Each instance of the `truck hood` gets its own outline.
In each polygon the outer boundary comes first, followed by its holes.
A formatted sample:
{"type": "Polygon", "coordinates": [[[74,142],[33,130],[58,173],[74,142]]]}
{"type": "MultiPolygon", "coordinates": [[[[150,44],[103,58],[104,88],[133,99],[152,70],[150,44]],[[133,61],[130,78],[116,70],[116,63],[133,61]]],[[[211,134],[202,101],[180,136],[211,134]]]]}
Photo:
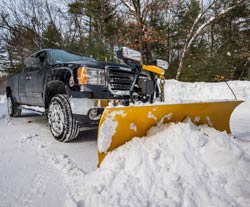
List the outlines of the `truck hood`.
{"type": "Polygon", "coordinates": [[[133,68],[127,65],[123,64],[119,64],[111,62],[97,61],[74,61],[70,62],[66,62],[59,65],[61,66],[68,67],[77,67],[84,66],[94,68],[106,69],[104,68],[107,66],[120,67],[127,68],[132,70],[133,68]]]}

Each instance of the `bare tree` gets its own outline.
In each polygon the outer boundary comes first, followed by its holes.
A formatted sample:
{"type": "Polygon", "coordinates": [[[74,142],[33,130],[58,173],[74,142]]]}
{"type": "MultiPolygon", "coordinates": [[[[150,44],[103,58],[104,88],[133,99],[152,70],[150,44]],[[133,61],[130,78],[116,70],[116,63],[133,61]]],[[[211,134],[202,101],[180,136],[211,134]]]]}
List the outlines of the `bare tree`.
{"type": "Polygon", "coordinates": [[[154,11],[158,11],[158,14],[160,14],[160,10],[164,10],[163,9],[168,3],[168,1],[158,0],[159,1],[149,0],[120,0],[120,1],[125,8],[127,8],[127,13],[130,19],[131,17],[135,20],[137,32],[138,34],[138,48],[142,55],[141,58],[141,62],[143,63],[144,59],[143,57],[144,51],[145,33],[146,35],[145,31],[148,29],[146,28],[147,18],[148,18],[150,13],[154,11]]]}
{"type": "Polygon", "coordinates": [[[36,51],[44,46],[45,41],[42,33],[46,30],[48,25],[51,24],[55,27],[59,27],[60,19],[61,17],[55,4],[53,5],[47,0],[6,0],[2,0],[0,4],[5,6],[0,8],[0,34],[2,42],[5,46],[6,51],[8,54],[11,66],[13,68],[15,64],[22,63],[25,57],[36,51]]]}

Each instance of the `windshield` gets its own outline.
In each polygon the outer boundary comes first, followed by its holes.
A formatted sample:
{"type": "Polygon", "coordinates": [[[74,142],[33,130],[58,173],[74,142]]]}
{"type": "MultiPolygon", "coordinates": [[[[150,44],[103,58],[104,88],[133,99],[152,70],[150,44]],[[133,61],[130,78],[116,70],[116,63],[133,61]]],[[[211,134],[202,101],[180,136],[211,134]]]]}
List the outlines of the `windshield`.
{"type": "Polygon", "coordinates": [[[61,50],[52,50],[51,53],[51,59],[53,64],[61,63],[74,62],[80,61],[95,62],[95,60],[91,58],[86,57],[77,55],[61,50]]]}

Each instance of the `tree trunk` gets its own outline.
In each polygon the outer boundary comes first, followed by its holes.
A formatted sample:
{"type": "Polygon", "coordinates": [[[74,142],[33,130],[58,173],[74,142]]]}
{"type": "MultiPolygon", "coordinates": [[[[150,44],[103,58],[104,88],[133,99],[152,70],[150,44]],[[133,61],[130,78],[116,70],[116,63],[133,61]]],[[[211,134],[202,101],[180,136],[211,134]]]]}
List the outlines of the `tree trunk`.
{"type": "Polygon", "coordinates": [[[212,23],[211,25],[211,29],[210,33],[211,37],[209,38],[211,38],[210,53],[210,57],[213,57],[214,45],[214,27],[212,23]]]}
{"type": "Polygon", "coordinates": [[[176,80],[179,80],[183,67],[184,61],[184,59],[186,55],[187,50],[187,46],[185,44],[185,46],[182,53],[179,64],[176,76],[176,80]]]}
{"type": "Polygon", "coordinates": [[[142,65],[144,61],[144,57],[143,44],[143,25],[140,17],[138,17],[138,25],[139,31],[137,32],[139,32],[138,36],[139,35],[138,40],[139,42],[138,41],[139,50],[141,54],[141,63],[142,65]]]}

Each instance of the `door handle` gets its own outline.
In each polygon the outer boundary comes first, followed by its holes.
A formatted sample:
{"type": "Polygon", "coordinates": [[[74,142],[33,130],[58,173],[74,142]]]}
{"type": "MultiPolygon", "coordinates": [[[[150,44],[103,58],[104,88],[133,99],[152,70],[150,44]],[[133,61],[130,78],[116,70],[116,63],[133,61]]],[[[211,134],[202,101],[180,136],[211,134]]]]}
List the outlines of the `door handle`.
{"type": "Polygon", "coordinates": [[[26,80],[31,80],[31,76],[26,76],[26,80]]]}

